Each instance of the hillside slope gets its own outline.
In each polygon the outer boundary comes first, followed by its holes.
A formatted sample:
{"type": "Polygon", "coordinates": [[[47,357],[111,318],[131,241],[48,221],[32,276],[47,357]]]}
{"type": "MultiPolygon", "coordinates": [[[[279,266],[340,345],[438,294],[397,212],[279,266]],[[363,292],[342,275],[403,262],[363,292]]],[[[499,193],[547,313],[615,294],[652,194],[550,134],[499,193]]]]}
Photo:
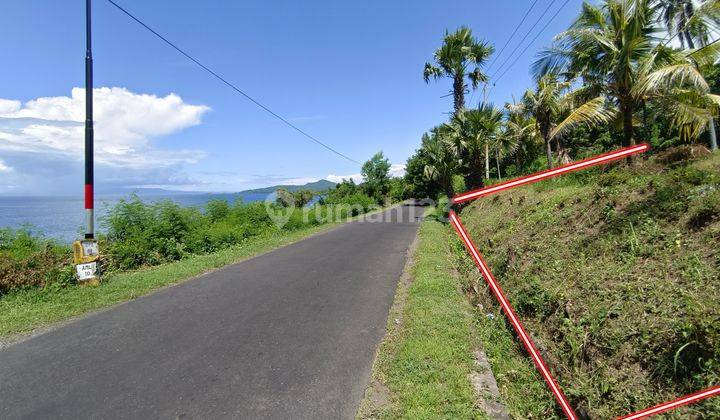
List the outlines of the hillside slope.
{"type": "MultiPolygon", "coordinates": [[[[461,217],[529,331],[537,341],[572,404],[591,418],[612,418],[720,383],[720,154],[683,162],[671,162],[683,153],[667,154],[639,162],[634,168],[621,164],[568,176],[478,200],[463,210],[461,217]]],[[[515,417],[545,418],[561,414],[545,390],[523,385],[542,380],[536,374],[522,376],[527,369],[514,369],[507,359],[521,359],[526,366],[532,362],[522,356],[518,342],[502,347],[503,337],[511,343],[513,335],[469,257],[458,242],[454,249],[469,292],[482,312],[478,319],[489,347],[488,354],[509,407],[515,417]]],[[[720,397],[672,413],[671,418],[720,418],[720,397]]]]}

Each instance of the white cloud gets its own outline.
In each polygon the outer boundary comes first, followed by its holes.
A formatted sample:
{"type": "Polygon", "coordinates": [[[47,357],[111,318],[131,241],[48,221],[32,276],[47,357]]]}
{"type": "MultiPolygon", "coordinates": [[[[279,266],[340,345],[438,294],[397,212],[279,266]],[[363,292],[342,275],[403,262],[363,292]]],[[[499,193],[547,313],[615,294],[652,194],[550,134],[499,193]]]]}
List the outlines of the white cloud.
{"type": "Polygon", "coordinates": [[[390,170],[390,176],[396,178],[403,177],[405,174],[405,169],[406,165],[404,164],[392,164],[390,170]]]}
{"type": "MultiPolygon", "coordinates": [[[[95,159],[97,164],[120,168],[143,169],[173,166],[180,163],[194,163],[204,156],[204,152],[193,150],[160,150],[152,146],[151,140],[156,137],[171,134],[201,123],[201,118],[210,108],[203,106],[186,104],[176,93],[162,97],[146,94],[136,94],[124,88],[103,88],[94,89],[95,147],[95,159]]],[[[82,160],[85,110],[85,91],[81,88],[73,88],[71,96],[43,97],[22,104],[18,101],[0,99],[0,151],[31,155],[36,154],[47,156],[51,154],[78,161],[82,160]]]]}
{"type": "MultiPolygon", "coordinates": [[[[345,180],[352,179],[356,183],[360,183],[364,180],[361,174],[357,173],[358,174],[340,175],[330,174],[324,178],[332,182],[339,183],[345,180]]],[[[391,177],[401,177],[405,175],[405,164],[392,164],[389,171],[391,177]]]]}
{"type": "Polygon", "coordinates": [[[1,160],[0,161],[0,172],[9,172],[13,169],[12,168],[8,166],[1,160]]]}
{"type": "Polygon", "coordinates": [[[280,184],[285,185],[302,185],[318,181],[318,178],[308,177],[301,177],[297,178],[292,178],[286,179],[280,182],[280,184]]]}
{"type": "Polygon", "coordinates": [[[0,98],[0,116],[7,113],[11,113],[17,111],[21,106],[21,102],[16,100],[9,100],[0,98]]]}
{"type": "Polygon", "coordinates": [[[332,182],[339,183],[343,181],[344,180],[348,180],[352,179],[355,183],[361,183],[363,178],[361,174],[341,175],[330,174],[324,179],[326,179],[332,182]]]}

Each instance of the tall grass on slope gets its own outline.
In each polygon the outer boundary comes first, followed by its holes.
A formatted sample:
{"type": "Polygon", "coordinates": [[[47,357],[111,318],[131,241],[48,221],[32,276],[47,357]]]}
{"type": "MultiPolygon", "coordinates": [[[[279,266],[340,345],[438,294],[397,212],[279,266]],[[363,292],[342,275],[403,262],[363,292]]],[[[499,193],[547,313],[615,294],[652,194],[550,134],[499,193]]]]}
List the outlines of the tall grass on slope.
{"type": "MultiPolygon", "coordinates": [[[[716,154],[698,160],[660,164],[662,155],[631,168],[621,164],[579,176],[546,182],[477,201],[462,211],[463,220],[531,335],[534,337],[574,407],[594,418],[612,418],[720,383],[720,201],[720,155],[716,154]]],[[[494,336],[509,352],[507,359],[523,354],[518,344],[507,345],[510,330],[496,304],[467,254],[459,245],[455,248],[468,290],[477,290],[474,300],[496,319],[480,318],[485,337],[494,336]]],[[[505,399],[520,417],[548,418],[547,406],[554,404],[547,393],[532,395],[547,403],[522,406],[524,390],[512,385],[517,372],[488,352],[505,399]]],[[[671,418],[720,418],[720,397],[667,414],[671,418]]],[[[554,415],[561,414],[555,406],[554,415]]]]}

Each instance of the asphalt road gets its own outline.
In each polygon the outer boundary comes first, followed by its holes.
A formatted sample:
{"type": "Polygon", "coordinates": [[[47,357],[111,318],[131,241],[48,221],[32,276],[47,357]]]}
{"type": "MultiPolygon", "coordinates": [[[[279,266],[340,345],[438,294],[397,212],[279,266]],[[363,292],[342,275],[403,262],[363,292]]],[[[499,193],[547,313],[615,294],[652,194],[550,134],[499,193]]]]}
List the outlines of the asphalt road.
{"type": "Polygon", "coordinates": [[[387,317],[408,248],[417,230],[418,207],[402,206],[373,218],[376,222],[353,222],[291,245],[81,319],[51,331],[0,350],[0,418],[353,418],[369,379],[374,353],[383,335],[387,317]]]}

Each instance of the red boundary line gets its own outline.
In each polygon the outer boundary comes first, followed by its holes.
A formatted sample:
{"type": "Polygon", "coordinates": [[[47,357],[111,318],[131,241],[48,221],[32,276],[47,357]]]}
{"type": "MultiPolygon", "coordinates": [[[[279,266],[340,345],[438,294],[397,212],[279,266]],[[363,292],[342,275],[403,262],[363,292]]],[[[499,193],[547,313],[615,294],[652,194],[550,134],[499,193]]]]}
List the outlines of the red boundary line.
{"type": "MultiPolygon", "coordinates": [[[[572,420],[576,420],[577,416],[568,401],[558,384],[548,369],[547,365],[516,315],[512,306],[505,296],[502,289],[492,273],[455,212],[451,210],[449,217],[452,225],[466,247],[498,300],[537,368],[553,393],[567,417],[572,420]]],[[[628,156],[649,150],[649,145],[645,144],[624,148],[549,170],[544,171],[491,186],[475,190],[453,197],[452,202],[457,203],[468,201],[508,189],[579,170],[621,159],[628,156]]],[[[633,420],[648,417],[705,399],[720,394],[720,385],[710,388],[621,417],[617,420],[633,420]]]]}
{"type": "Polygon", "coordinates": [[[535,182],[567,173],[583,169],[621,159],[634,154],[642,153],[649,150],[649,145],[644,143],[634,146],[628,147],[565,165],[556,168],[543,171],[497,184],[492,186],[470,191],[466,193],[460,194],[452,198],[452,203],[460,203],[468,201],[515,187],[535,182]]]}
{"type": "Polygon", "coordinates": [[[480,269],[486,281],[492,289],[496,297],[500,302],[504,310],[527,350],[544,379],[550,387],[555,397],[561,405],[563,410],[569,419],[576,420],[577,417],[564,394],[552,376],[545,362],[541,356],[535,345],[523,328],[513,309],[493,275],[464,228],[455,212],[450,212],[450,219],[456,231],[460,236],[466,247],[470,252],[476,264],[480,269]]]}
{"type": "Polygon", "coordinates": [[[639,419],[662,413],[681,406],[688,405],[713,396],[720,394],[720,386],[716,386],[711,388],[688,395],[669,402],[663,403],[647,409],[636,412],[618,419],[619,420],[632,420],[639,419]]]}

